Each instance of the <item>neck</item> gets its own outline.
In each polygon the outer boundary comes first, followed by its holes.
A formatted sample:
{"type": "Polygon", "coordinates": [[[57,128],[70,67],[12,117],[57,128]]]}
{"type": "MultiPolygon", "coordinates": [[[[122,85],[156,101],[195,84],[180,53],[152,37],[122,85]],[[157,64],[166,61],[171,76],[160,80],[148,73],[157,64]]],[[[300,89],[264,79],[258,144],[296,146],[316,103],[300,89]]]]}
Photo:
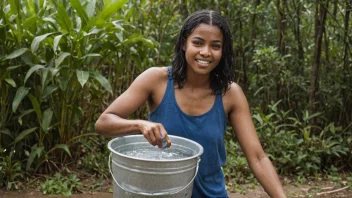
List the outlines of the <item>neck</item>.
{"type": "Polygon", "coordinates": [[[185,84],[186,87],[197,89],[197,88],[206,89],[210,88],[210,74],[201,74],[195,73],[195,72],[188,69],[185,84]]]}

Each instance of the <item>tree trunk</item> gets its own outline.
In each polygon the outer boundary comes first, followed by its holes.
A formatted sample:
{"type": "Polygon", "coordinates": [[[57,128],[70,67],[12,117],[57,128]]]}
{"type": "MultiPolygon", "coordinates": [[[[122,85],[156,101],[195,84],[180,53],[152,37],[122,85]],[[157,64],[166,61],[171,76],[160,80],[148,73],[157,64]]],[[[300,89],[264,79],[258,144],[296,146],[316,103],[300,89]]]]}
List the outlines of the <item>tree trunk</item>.
{"type": "MultiPolygon", "coordinates": [[[[319,88],[319,80],[320,66],[320,62],[322,47],[322,39],[325,27],[325,22],[328,6],[328,2],[318,2],[317,4],[316,2],[315,24],[315,33],[314,37],[315,47],[314,52],[312,69],[310,85],[309,96],[309,113],[311,114],[315,112],[315,108],[314,106],[316,102],[316,93],[318,92],[319,88]]],[[[315,120],[314,118],[311,120],[313,125],[314,123],[315,125],[315,120]]]]}
{"type": "Polygon", "coordinates": [[[285,7],[287,7],[287,5],[286,0],[282,0],[282,4],[284,5],[281,5],[281,0],[277,0],[276,3],[277,10],[278,14],[278,23],[279,35],[278,50],[281,55],[285,55],[285,32],[286,24],[285,7]]]}
{"type": "Polygon", "coordinates": [[[347,73],[349,68],[348,57],[349,42],[348,41],[349,24],[350,18],[350,12],[352,8],[352,4],[351,1],[346,1],[346,8],[344,24],[344,34],[345,32],[344,39],[344,44],[345,44],[344,48],[343,77],[343,85],[347,85],[346,86],[342,88],[342,93],[343,103],[342,110],[339,121],[341,124],[345,124],[348,125],[348,120],[351,120],[352,115],[351,111],[352,111],[351,107],[352,103],[348,99],[351,95],[347,93],[348,91],[348,79],[347,73]]]}
{"type": "MultiPolygon", "coordinates": [[[[248,89],[249,85],[247,74],[248,72],[248,66],[252,61],[255,47],[256,31],[256,19],[257,15],[256,12],[252,15],[251,22],[251,38],[250,50],[250,55],[248,59],[248,64],[244,64],[243,70],[244,74],[244,89],[245,93],[248,89]]],[[[254,9],[256,10],[258,5],[260,4],[260,0],[256,0],[254,5],[254,9]]],[[[259,70],[258,67],[258,65],[256,68],[257,75],[259,70]]]]}
{"type": "Polygon", "coordinates": [[[302,41],[301,36],[301,29],[300,31],[301,19],[300,17],[301,13],[301,9],[302,5],[301,2],[298,2],[297,8],[296,11],[296,16],[297,14],[296,21],[297,19],[296,28],[296,33],[298,49],[298,55],[300,63],[303,63],[304,59],[304,53],[302,41]]]}

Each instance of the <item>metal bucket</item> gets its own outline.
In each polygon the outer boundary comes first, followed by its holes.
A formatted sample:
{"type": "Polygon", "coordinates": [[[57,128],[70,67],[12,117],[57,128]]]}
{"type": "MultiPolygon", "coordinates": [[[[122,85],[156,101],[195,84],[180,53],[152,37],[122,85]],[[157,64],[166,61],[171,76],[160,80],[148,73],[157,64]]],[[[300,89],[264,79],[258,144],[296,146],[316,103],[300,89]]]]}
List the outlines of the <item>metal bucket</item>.
{"type": "Polygon", "coordinates": [[[185,152],[193,154],[189,157],[177,159],[157,160],[132,157],[121,153],[127,149],[133,150],[141,147],[151,149],[159,150],[159,148],[150,145],[143,135],[132,135],[115,138],[109,141],[108,146],[109,150],[111,151],[109,159],[109,168],[113,179],[114,191],[114,198],[127,198],[156,197],[160,198],[165,197],[170,198],[191,197],[194,179],[198,171],[200,156],[203,152],[203,148],[200,144],[188,139],[176,136],[168,135],[172,143],[171,147],[185,152]]]}

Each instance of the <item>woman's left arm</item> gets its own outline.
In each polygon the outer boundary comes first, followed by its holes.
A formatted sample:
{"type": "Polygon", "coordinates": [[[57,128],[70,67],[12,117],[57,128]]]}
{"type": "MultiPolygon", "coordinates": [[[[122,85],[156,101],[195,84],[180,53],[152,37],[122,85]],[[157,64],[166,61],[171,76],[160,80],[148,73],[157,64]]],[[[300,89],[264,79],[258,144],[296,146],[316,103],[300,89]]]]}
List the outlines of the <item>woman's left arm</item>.
{"type": "Polygon", "coordinates": [[[247,100],[241,88],[237,84],[233,83],[230,89],[227,94],[229,94],[228,98],[230,98],[229,102],[230,106],[229,119],[237,138],[246,157],[249,165],[254,174],[259,182],[270,196],[274,198],[286,198],[284,190],[281,184],[277,173],[270,160],[264,152],[257,135],[256,130],[252,121],[248,104],[247,100]]]}

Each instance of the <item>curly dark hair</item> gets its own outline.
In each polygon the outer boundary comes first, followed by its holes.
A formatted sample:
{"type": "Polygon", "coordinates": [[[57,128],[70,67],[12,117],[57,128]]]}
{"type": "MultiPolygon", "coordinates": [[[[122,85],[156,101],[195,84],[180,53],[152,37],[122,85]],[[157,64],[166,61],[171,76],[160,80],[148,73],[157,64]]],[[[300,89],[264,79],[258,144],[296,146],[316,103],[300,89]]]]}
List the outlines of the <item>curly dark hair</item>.
{"type": "Polygon", "coordinates": [[[220,61],[218,65],[211,71],[210,76],[210,85],[214,94],[218,94],[220,93],[225,94],[228,89],[229,89],[229,85],[233,82],[235,78],[234,73],[234,59],[233,48],[232,43],[233,43],[231,34],[229,26],[224,18],[218,12],[211,10],[200,10],[190,15],[185,21],[177,37],[173,55],[172,60],[172,76],[179,88],[183,88],[186,78],[187,64],[185,56],[185,53],[183,49],[183,45],[189,36],[195,28],[201,24],[206,24],[216,26],[220,29],[223,35],[223,41],[222,56],[220,61]]]}

